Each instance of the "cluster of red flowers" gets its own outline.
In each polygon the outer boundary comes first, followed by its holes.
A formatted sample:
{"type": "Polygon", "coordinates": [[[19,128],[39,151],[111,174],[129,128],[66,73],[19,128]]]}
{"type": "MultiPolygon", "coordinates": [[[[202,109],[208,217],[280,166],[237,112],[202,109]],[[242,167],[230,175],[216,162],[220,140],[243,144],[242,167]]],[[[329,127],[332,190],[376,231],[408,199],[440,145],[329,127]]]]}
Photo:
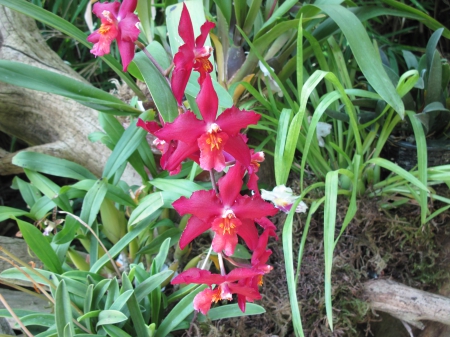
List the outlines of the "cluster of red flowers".
{"type": "MultiPolygon", "coordinates": [[[[181,163],[188,158],[194,160],[203,170],[221,172],[231,165],[226,174],[222,176],[212,190],[194,192],[190,198],[182,197],[173,203],[173,207],[182,215],[192,214],[180,239],[180,247],[184,248],[195,238],[208,230],[213,231],[212,249],[218,254],[221,274],[214,274],[209,271],[196,268],[192,268],[180,274],[172,280],[172,284],[188,283],[205,284],[209,286],[194,298],[194,308],[204,314],[208,312],[213,302],[232,299],[232,294],[237,294],[239,307],[244,311],[246,302],[261,299],[258,287],[262,284],[262,277],[273,268],[266,264],[271,253],[267,246],[269,236],[276,237],[274,224],[266,217],[276,215],[278,209],[262,199],[257,184],[259,163],[264,160],[264,154],[249,149],[246,136],[240,131],[259,121],[260,117],[257,113],[232,107],[225,110],[218,116],[218,96],[213,86],[210,74],[214,68],[209,60],[213,48],[204,45],[210,30],[215,27],[214,23],[208,22],[202,25],[200,35],[195,39],[192,22],[187,8],[184,4],[178,31],[184,43],[174,57],[174,68],[171,79],[171,87],[177,102],[181,107],[185,89],[192,71],[200,72],[199,83],[201,88],[196,100],[202,119],[198,119],[192,111],[183,112],[172,122],[163,123],[162,127],[155,122],[146,122],[139,120],[138,125],[156,136],[155,144],[162,154],[160,165],[172,175],[179,173],[181,169],[181,163]],[[238,242],[238,235],[253,253],[249,265],[235,261],[232,256],[238,242]],[[247,187],[254,192],[252,196],[240,194],[245,174],[248,176],[247,187]],[[223,259],[238,267],[227,273],[224,266],[223,259]]],[[[136,0],[124,0],[121,7],[118,2],[97,4],[93,12],[102,19],[102,27],[90,36],[89,40],[96,43],[92,51],[96,55],[102,55],[108,52],[111,41],[117,39],[125,67],[131,61],[129,53],[123,48],[137,39],[134,29],[137,21],[132,12],[136,6],[136,0]]]]}

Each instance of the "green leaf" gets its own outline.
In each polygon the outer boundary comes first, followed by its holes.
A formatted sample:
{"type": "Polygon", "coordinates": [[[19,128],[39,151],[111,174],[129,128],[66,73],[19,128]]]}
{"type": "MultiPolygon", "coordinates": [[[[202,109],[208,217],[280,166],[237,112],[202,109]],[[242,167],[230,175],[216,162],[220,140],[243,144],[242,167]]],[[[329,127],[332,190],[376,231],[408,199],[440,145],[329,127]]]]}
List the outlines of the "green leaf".
{"type": "Polygon", "coordinates": [[[325,270],[325,303],[328,322],[332,331],[333,329],[332,309],[331,294],[331,274],[333,262],[334,239],[337,204],[338,187],[339,179],[338,171],[332,171],[327,173],[325,183],[325,194],[324,217],[324,248],[325,270]]]}
{"type": "Polygon", "coordinates": [[[67,290],[66,285],[64,280],[61,280],[56,290],[55,301],[55,319],[57,331],[59,336],[65,336],[65,330],[67,325],[69,330],[74,335],[74,331],[72,321],[72,309],[70,303],[70,299],[69,294],[67,290]]]}
{"type": "Polygon", "coordinates": [[[148,195],[141,200],[140,201],[138,206],[132,213],[129,219],[129,225],[130,227],[143,220],[154,213],[154,212],[164,205],[162,192],[152,193],[152,194],[148,195]]]}
{"type": "Polygon", "coordinates": [[[140,111],[126,104],[116,97],[97,88],[91,85],[63,75],[50,71],[31,66],[23,63],[4,60],[0,60],[0,81],[10,84],[34,90],[46,92],[55,94],[70,98],[90,108],[115,115],[123,115],[138,114],[140,111]]]}
{"type": "MultiPolygon", "coordinates": [[[[145,81],[157,108],[165,122],[172,122],[178,115],[178,106],[168,81],[144,53],[145,52],[138,52],[132,62],[137,66],[145,81]]],[[[153,48],[161,49],[164,53],[163,47],[158,42],[154,41],[146,48],[148,52],[153,55],[153,48]]]]}
{"type": "Polygon", "coordinates": [[[38,189],[48,198],[64,211],[71,212],[72,210],[71,206],[68,199],[65,195],[59,195],[60,191],[60,187],[51,180],[43,175],[36,172],[28,169],[24,169],[24,171],[27,176],[32,184],[38,189]]]}
{"type": "Polygon", "coordinates": [[[302,337],[304,336],[303,331],[299,307],[297,295],[296,290],[297,289],[294,276],[295,272],[294,271],[293,246],[293,218],[297,207],[301,200],[299,197],[294,203],[284,223],[282,236],[283,250],[285,263],[287,284],[288,288],[289,298],[291,308],[293,325],[295,334],[296,337],[300,336],[302,337]]]}
{"type": "Polygon", "coordinates": [[[16,185],[20,192],[22,197],[29,207],[31,208],[41,197],[42,196],[38,189],[29,183],[21,179],[17,176],[13,178],[13,185],[16,185]]]}
{"type": "Polygon", "coordinates": [[[10,207],[4,206],[0,206],[0,222],[1,222],[8,219],[21,216],[30,216],[30,214],[26,211],[10,207]]]}
{"type": "Polygon", "coordinates": [[[106,325],[119,323],[127,320],[128,318],[126,315],[121,312],[117,310],[102,310],[98,316],[99,320],[98,319],[97,327],[101,325],[106,325]]]}
{"type": "Polygon", "coordinates": [[[48,269],[54,273],[61,274],[63,271],[60,261],[45,237],[43,235],[37,228],[30,224],[26,222],[16,219],[17,223],[22,234],[27,244],[30,248],[48,269]]]}
{"type": "Polygon", "coordinates": [[[125,306],[128,300],[133,293],[133,290],[127,290],[117,297],[114,302],[109,308],[109,310],[116,310],[114,311],[120,310],[125,306]]]}
{"type": "Polygon", "coordinates": [[[206,288],[206,285],[199,286],[193,291],[188,295],[181,300],[170,312],[164,319],[153,337],[164,337],[168,335],[172,331],[194,310],[193,305],[193,300],[195,295],[206,288]]]}
{"type": "Polygon", "coordinates": [[[189,198],[193,192],[200,190],[205,190],[204,187],[194,182],[184,179],[167,179],[157,178],[150,181],[151,184],[157,188],[163,191],[167,191],[179,194],[180,196],[184,196],[189,198]]]}
{"type": "Polygon", "coordinates": [[[261,314],[267,312],[264,308],[256,304],[251,303],[247,303],[245,313],[240,310],[238,304],[233,304],[223,305],[219,307],[212,308],[208,313],[208,317],[211,321],[228,318],[245,316],[256,315],[261,314]]]}
{"type": "Polygon", "coordinates": [[[121,337],[132,337],[132,336],[125,332],[123,330],[116,326],[112,325],[106,325],[102,327],[110,336],[121,337]]]}
{"type": "MultiPolygon", "coordinates": [[[[142,128],[136,126],[137,120],[135,120],[130,123],[130,125],[125,131],[116,145],[105,166],[103,173],[103,177],[111,178],[121,166],[121,165],[127,161],[127,160],[139,146],[141,141],[146,137],[147,131],[142,128]]],[[[145,120],[149,116],[149,112],[143,112],[139,117],[145,120]]]]}
{"type": "Polygon", "coordinates": [[[167,238],[171,239],[171,246],[175,245],[179,240],[181,236],[182,232],[179,228],[172,228],[165,231],[160,235],[151,241],[151,243],[140,249],[137,254],[154,254],[160,251],[161,246],[167,238]]]}
{"type": "Polygon", "coordinates": [[[35,152],[23,151],[13,157],[12,163],[17,166],[33,170],[39,172],[56,176],[79,180],[88,179],[96,179],[96,177],[88,170],[84,167],[80,165],[64,159],[58,158],[44,154],[35,152]]]}
{"type": "Polygon", "coordinates": [[[148,278],[137,286],[135,290],[135,295],[138,302],[140,302],[162,283],[164,281],[171,275],[173,274],[173,270],[165,270],[148,278]]]}
{"type": "Polygon", "coordinates": [[[106,195],[107,191],[107,182],[105,178],[101,179],[102,180],[97,180],[93,187],[88,191],[84,199],[81,212],[80,218],[86,223],[91,226],[98,214],[100,210],[101,205],[106,195]]]}
{"type": "Polygon", "coordinates": [[[316,4],[314,5],[308,5],[303,7],[302,11],[310,6],[314,6],[320,9],[332,18],[343,32],[352,50],[354,56],[362,72],[376,92],[403,118],[405,113],[405,109],[402,101],[388,77],[382,66],[381,62],[378,56],[378,52],[373,46],[362,23],[352,12],[340,5],[330,5],[332,4],[320,5],[316,4]]]}
{"type": "MultiPolygon", "coordinates": [[[[147,229],[148,225],[148,221],[143,221],[134,227],[109,250],[109,253],[113,258],[119,254],[125,248],[129,245],[131,241],[137,237],[143,231],[147,229]]],[[[105,264],[109,261],[109,257],[106,254],[99,259],[98,259],[92,267],[91,266],[90,272],[97,273],[101,268],[105,264]]],[[[152,213],[147,213],[145,217],[140,220],[152,216],[154,220],[160,213],[156,212],[159,208],[154,207],[152,213]]],[[[161,199],[156,201],[163,203],[161,199]]]]}
{"type": "Polygon", "coordinates": [[[21,322],[26,326],[33,325],[46,327],[50,327],[54,325],[55,323],[55,315],[53,314],[48,314],[40,312],[41,313],[36,313],[28,315],[25,316],[20,318],[21,322]]]}
{"type": "MultiPolygon", "coordinates": [[[[64,34],[71,37],[81,44],[90,49],[92,48],[92,44],[87,41],[87,35],[75,26],[62,18],[42,8],[23,0],[0,0],[0,4],[10,8],[18,12],[33,18],[38,21],[39,21],[60,31],[64,34]]],[[[143,94],[129,75],[123,72],[121,64],[110,55],[106,55],[100,58],[112,68],[128,85],[141,99],[145,99],[143,94]]]]}

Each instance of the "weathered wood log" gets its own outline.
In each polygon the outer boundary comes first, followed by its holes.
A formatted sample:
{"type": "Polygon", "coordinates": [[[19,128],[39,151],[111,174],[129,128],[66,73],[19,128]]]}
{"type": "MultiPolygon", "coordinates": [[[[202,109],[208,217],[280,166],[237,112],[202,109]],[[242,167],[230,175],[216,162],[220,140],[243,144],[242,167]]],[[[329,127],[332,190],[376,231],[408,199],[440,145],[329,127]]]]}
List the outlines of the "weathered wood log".
{"type": "MultiPolygon", "coordinates": [[[[51,94],[30,90],[0,82],[0,130],[9,135],[14,136],[26,142],[30,146],[27,150],[45,153],[66,159],[83,165],[96,175],[100,176],[107,159],[111,152],[107,147],[99,143],[93,143],[88,140],[88,135],[93,132],[101,130],[98,120],[98,112],[66,98],[51,94]]],[[[61,60],[59,56],[50,49],[42,37],[33,19],[13,11],[0,5],[0,42],[0,59],[20,62],[69,76],[80,81],[86,81],[61,60]]],[[[10,163],[13,155],[2,151],[0,155],[0,175],[17,174],[21,170],[10,163]]],[[[129,167],[125,172],[123,179],[130,184],[141,184],[140,177],[129,167]]]]}
{"type": "Polygon", "coordinates": [[[419,290],[396,282],[391,280],[372,280],[364,283],[364,295],[369,303],[372,310],[385,312],[422,330],[425,326],[421,321],[427,320],[428,321],[438,322],[446,325],[450,325],[450,298],[432,293],[419,290]]]}

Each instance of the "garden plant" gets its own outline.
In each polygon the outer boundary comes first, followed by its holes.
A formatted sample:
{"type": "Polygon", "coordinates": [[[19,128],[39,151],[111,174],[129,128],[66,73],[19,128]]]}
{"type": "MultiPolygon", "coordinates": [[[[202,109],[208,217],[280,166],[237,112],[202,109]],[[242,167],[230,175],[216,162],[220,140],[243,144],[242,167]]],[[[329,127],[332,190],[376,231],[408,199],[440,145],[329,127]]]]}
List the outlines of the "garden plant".
{"type": "Polygon", "coordinates": [[[265,280],[275,273],[285,284],[291,312],[283,336],[304,336],[314,330],[299,303],[298,285],[301,279],[305,249],[312,223],[320,223],[323,266],[323,288],[317,298],[324,322],[321,336],[357,335],[356,326],[341,331],[340,316],[333,270],[337,263],[335,251],[367,199],[385,212],[413,206],[418,216],[418,231],[427,232],[430,225],[450,208],[450,161],[444,155],[438,163],[430,162],[430,138],[435,136],[441,149],[446,150],[450,113],[449,87],[450,69],[445,55],[440,53],[439,41],[450,39],[450,31],[420,8],[389,0],[377,2],[267,0],[203,1],[116,0],[112,1],[57,1],[52,5],[44,1],[0,0],[0,5],[26,15],[64,35],[62,43],[50,42],[61,58],[72,64],[89,82],[16,61],[0,59],[0,82],[73,100],[98,113],[98,130],[89,134],[89,142],[110,150],[99,174],[91,169],[99,166],[24,149],[13,156],[12,163],[25,174],[13,177],[12,188],[19,192],[28,209],[0,205],[0,221],[13,220],[32,253],[43,263],[31,266],[1,246],[1,258],[12,266],[0,274],[0,283],[48,300],[54,309],[47,314],[9,307],[3,298],[0,316],[15,318],[18,328],[28,336],[130,336],[147,337],[211,335],[216,321],[263,314],[267,310],[260,302],[267,293],[265,280]],[[386,17],[407,19],[431,29],[430,37],[420,55],[398,46],[378,46],[384,40],[371,31],[373,23],[386,17]],[[398,138],[406,139],[413,145],[416,162],[406,167],[385,153],[398,138]],[[278,244],[283,254],[282,271],[276,269],[271,255],[278,244]],[[108,78],[113,76],[117,89],[125,88],[127,99],[111,89],[108,78]],[[81,50],[77,57],[70,53],[75,46],[81,50]]]}

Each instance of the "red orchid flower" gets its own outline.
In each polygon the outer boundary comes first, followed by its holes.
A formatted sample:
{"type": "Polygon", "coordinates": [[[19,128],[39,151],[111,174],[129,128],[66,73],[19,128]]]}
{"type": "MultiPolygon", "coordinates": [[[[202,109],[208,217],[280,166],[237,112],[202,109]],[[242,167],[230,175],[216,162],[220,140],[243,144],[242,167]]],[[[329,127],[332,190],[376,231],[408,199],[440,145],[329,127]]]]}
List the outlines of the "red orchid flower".
{"type": "MultiPolygon", "coordinates": [[[[158,138],[156,138],[153,143],[159,151],[161,151],[162,157],[161,155],[160,164],[161,168],[168,171],[170,175],[175,175],[181,172],[181,161],[188,157],[194,161],[199,162],[199,150],[192,152],[192,148],[186,144],[180,141],[174,140],[167,142],[158,138]]],[[[148,122],[138,118],[137,126],[142,128],[153,135],[161,128],[156,122],[152,121],[148,122]]]]}
{"type": "Polygon", "coordinates": [[[212,52],[212,47],[204,45],[210,30],[215,27],[214,23],[207,21],[200,27],[201,33],[195,40],[193,27],[189,12],[185,4],[183,2],[183,8],[178,29],[178,33],[184,42],[179,48],[178,52],[174,55],[174,63],[175,67],[171,79],[171,85],[173,93],[179,105],[181,105],[183,96],[190,76],[193,69],[200,73],[199,83],[203,82],[206,73],[212,73],[213,67],[209,59],[212,52]]]}
{"type": "MultiPolygon", "coordinates": [[[[271,266],[266,264],[272,252],[270,249],[266,249],[269,235],[271,235],[270,231],[265,230],[259,238],[257,246],[254,251],[252,255],[251,262],[252,269],[260,272],[260,274],[245,278],[240,279],[238,283],[239,285],[252,288],[256,291],[258,291],[258,287],[263,284],[263,275],[268,273],[274,268],[271,266]]],[[[252,299],[247,298],[244,294],[238,294],[238,304],[241,310],[241,311],[245,312],[246,301],[252,302],[252,299]]]]}
{"type": "Polygon", "coordinates": [[[232,300],[232,294],[236,294],[250,301],[261,299],[258,289],[238,284],[235,282],[242,279],[246,279],[254,277],[262,273],[261,271],[245,268],[236,268],[226,275],[212,274],[211,272],[197,268],[190,268],[177,276],[170,282],[173,284],[179,284],[183,283],[188,284],[207,284],[209,287],[196,295],[193,302],[195,310],[199,311],[206,315],[210,309],[212,302],[217,302],[220,300],[232,300]],[[213,290],[212,287],[213,284],[217,285],[213,290]]]}
{"type": "Polygon", "coordinates": [[[139,21],[138,17],[134,14],[137,4],[137,0],[123,0],[122,3],[116,1],[112,2],[96,3],[93,8],[93,12],[97,17],[101,19],[101,27],[88,36],[87,41],[94,43],[91,53],[97,56],[102,56],[110,53],[110,46],[113,40],[117,40],[117,42],[123,65],[123,71],[127,71],[127,67],[134,57],[135,51],[135,47],[134,42],[138,39],[139,31],[136,25],[139,21]]]}
{"type": "Polygon", "coordinates": [[[189,146],[185,157],[180,156],[180,162],[185,159],[188,155],[194,153],[200,148],[200,154],[199,163],[201,168],[205,170],[210,170],[214,169],[220,172],[225,168],[225,162],[224,151],[232,156],[246,167],[250,166],[251,158],[249,149],[240,135],[239,131],[251,124],[256,124],[261,116],[252,111],[240,110],[236,107],[228,108],[220,115],[216,117],[218,110],[218,97],[213,87],[210,75],[207,73],[200,91],[196,99],[203,120],[199,120],[192,111],[187,111],[176,118],[173,123],[166,123],[163,128],[155,132],[155,136],[167,142],[174,140],[181,141],[189,146]]]}
{"type": "Polygon", "coordinates": [[[257,196],[250,197],[239,195],[243,183],[241,165],[237,163],[218,181],[219,195],[212,190],[208,191],[195,191],[189,199],[182,197],[173,203],[173,207],[182,215],[189,213],[193,215],[189,220],[181,236],[179,243],[182,249],[195,238],[207,230],[212,229],[215,233],[212,243],[213,250],[219,253],[223,251],[229,256],[233,255],[238,239],[237,234],[243,239],[249,248],[253,250],[257,247],[258,239],[258,234],[255,222],[259,224],[273,236],[275,227],[266,217],[276,215],[277,209],[257,196]]]}

